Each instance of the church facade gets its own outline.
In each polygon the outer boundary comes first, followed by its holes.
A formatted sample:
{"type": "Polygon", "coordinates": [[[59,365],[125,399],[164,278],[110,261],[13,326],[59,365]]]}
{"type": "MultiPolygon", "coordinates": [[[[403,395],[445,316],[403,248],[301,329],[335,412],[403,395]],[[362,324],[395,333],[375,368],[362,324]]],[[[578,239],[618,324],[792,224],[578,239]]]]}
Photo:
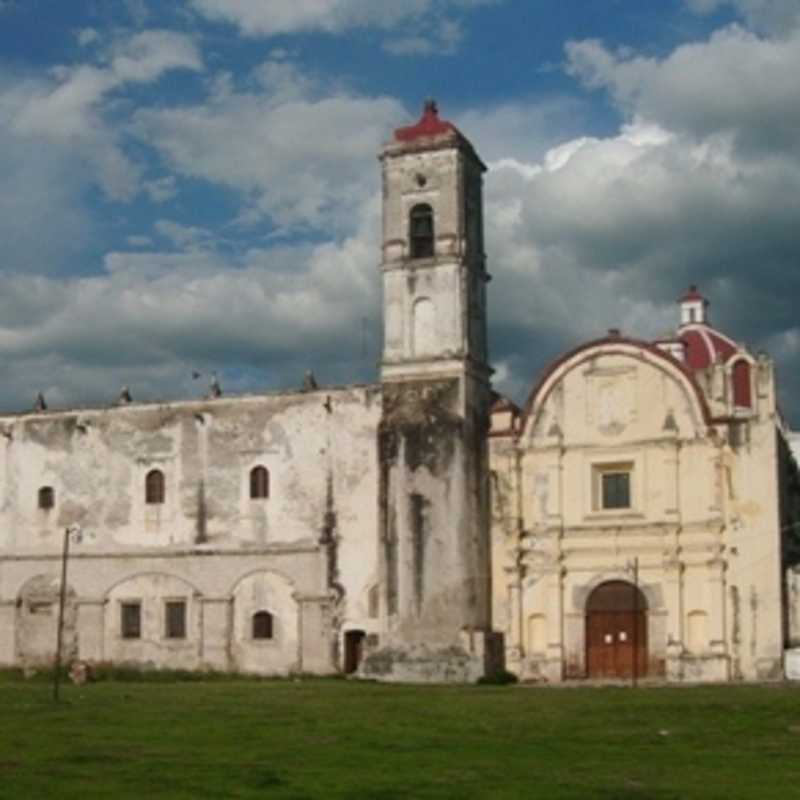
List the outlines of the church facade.
{"type": "Polygon", "coordinates": [[[495,624],[505,632],[510,668],[526,679],[556,681],[572,678],[659,678],[677,681],[765,680],[782,677],[784,647],[799,643],[796,559],[797,475],[777,407],[773,364],[767,355],[751,353],[709,324],[706,301],[693,286],[680,302],[680,324],[674,336],[655,342],[636,341],[612,329],[606,337],[578,347],[551,363],[531,392],[524,410],[499,399],[492,412],[493,527],[495,624]]]}
{"type": "Polygon", "coordinates": [[[612,333],[559,358],[544,375],[522,410],[491,392],[486,333],[486,268],[482,221],[484,165],[467,139],[429,103],[418,124],[398,129],[382,151],[384,346],[378,383],[319,388],[310,380],[302,391],[138,404],[125,392],[109,407],[0,414],[0,665],[34,667],[53,663],[64,567],[63,660],[280,675],[348,673],[390,681],[472,681],[506,666],[525,680],[659,675],[675,681],[777,678],[793,605],[781,573],[788,563],[781,528],[790,523],[791,506],[771,362],[747,351],[707,325],[705,301],[694,290],[681,303],[684,316],[677,338],[652,345],[612,333]]]}

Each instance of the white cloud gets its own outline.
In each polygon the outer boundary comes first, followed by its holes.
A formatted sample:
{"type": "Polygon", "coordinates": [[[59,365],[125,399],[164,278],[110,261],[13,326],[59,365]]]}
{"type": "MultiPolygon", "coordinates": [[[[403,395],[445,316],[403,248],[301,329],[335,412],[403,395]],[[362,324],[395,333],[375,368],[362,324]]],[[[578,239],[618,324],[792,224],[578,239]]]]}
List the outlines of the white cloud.
{"type": "Polygon", "coordinates": [[[169,175],[144,182],[143,187],[152,201],[156,203],[163,203],[175,197],[177,193],[177,182],[174,176],[169,175]]]}
{"type": "Polygon", "coordinates": [[[703,14],[708,14],[727,6],[731,7],[754,29],[774,35],[783,35],[800,25],[800,7],[796,0],[686,0],[687,6],[696,13],[703,14]]]}
{"type": "Polygon", "coordinates": [[[592,89],[607,89],[627,115],[637,115],[699,137],[728,132],[735,134],[743,146],[773,151],[776,147],[796,149],[798,141],[795,131],[800,124],[800,84],[795,77],[800,71],[800,31],[781,40],[763,39],[740,27],[732,26],[716,32],[706,41],[679,46],[664,59],[614,52],[595,39],[570,43],[566,46],[568,71],[592,89]]]}
{"type": "Polygon", "coordinates": [[[276,225],[352,230],[354,212],[377,185],[377,172],[366,167],[397,121],[408,117],[398,101],[382,97],[369,98],[334,90],[329,94],[317,89],[316,81],[300,73],[290,63],[270,61],[255,72],[260,86],[250,91],[236,91],[228,80],[216,81],[216,90],[203,105],[140,111],[136,117],[138,136],[159,150],[173,171],[230,188],[240,193],[250,206],[240,219],[255,222],[267,215],[276,225]]]}
{"type": "MultiPolygon", "coordinates": [[[[46,374],[50,403],[73,403],[105,397],[112,401],[120,385],[129,384],[137,398],[198,391],[188,383],[189,366],[211,371],[262,370],[239,389],[300,381],[304,368],[313,367],[322,381],[352,377],[364,368],[361,355],[361,317],[373,317],[378,307],[377,233],[380,203],[376,195],[363,202],[354,234],[337,242],[251,250],[236,259],[225,257],[210,242],[206,231],[163,221],[156,227],[179,247],[173,252],[113,252],[106,255],[103,274],[79,279],[35,278],[0,274],[0,357],[5,365],[6,403],[27,408],[46,374]]],[[[373,378],[376,352],[372,351],[366,374],[373,378]]],[[[148,240],[143,236],[131,244],[144,247],[148,240]]]]}
{"type": "Polygon", "coordinates": [[[93,28],[83,28],[77,32],[76,36],[79,44],[83,47],[91,45],[99,40],[100,36],[97,30],[93,28]]]}
{"type": "Polygon", "coordinates": [[[90,167],[97,181],[109,197],[119,200],[128,200],[140,189],[140,169],[127,156],[121,143],[119,129],[106,120],[106,105],[109,95],[129,83],[151,83],[168,71],[175,69],[199,70],[203,66],[198,50],[189,37],[167,31],[152,30],[111,42],[99,65],[84,64],[73,67],[54,68],[49,79],[28,80],[10,84],[0,97],[0,107],[8,134],[24,141],[39,141],[43,147],[55,146],[90,167]]]}
{"type": "Polygon", "coordinates": [[[432,31],[409,36],[399,36],[384,42],[384,49],[393,55],[406,56],[452,55],[457,51],[464,37],[464,32],[461,25],[453,20],[445,19],[440,21],[439,26],[434,26],[432,31]]]}
{"type": "Polygon", "coordinates": [[[151,237],[144,235],[131,235],[126,238],[126,243],[131,247],[143,248],[146,247],[151,247],[153,244],[151,237]]]}
{"type": "Polygon", "coordinates": [[[373,27],[386,29],[418,19],[429,13],[492,4],[500,0],[404,0],[400,2],[376,2],[372,0],[268,0],[191,0],[192,6],[200,13],[211,19],[235,24],[246,36],[270,36],[312,31],[338,34],[354,28],[373,27]]]}

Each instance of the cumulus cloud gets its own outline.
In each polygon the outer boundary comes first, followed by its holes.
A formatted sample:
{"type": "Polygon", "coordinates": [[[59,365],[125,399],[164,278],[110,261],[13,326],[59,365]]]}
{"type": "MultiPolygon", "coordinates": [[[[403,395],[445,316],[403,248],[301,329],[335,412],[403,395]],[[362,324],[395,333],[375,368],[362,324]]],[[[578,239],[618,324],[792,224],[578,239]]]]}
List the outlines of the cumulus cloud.
{"type": "Polygon", "coordinates": [[[38,142],[41,147],[54,147],[64,153],[66,158],[78,159],[94,173],[94,178],[110,198],[128,200],[140,189],[140,170],[125,152],[120,140],[120,130],[107,119],[106,102],[109,94],[127,84],[151,83],[172,69],[200,70],[203,66],[199,52],[189,37],[169,31],[151,30],[113,41],[104,52],[100,63],[54,68],[48,79],[40,78],[10,83],[0,95],[0,107],[3,111],[0,129],[8,137],[23,142],[38,142]]]}
{"type": "Polygon", "coordinates": [[[331,34],[342,34],[356,28],[375,28],[386,31],[402,28],[398,35],[389,37],[384,44],[384,49],[391,54],[405,56],[449,55],[456,51],[463,37],[463,31],[458,21],[448,15],[468,8],[499,3],[504,0],[405,0],[399,3],[377,2],[373,0],[270,0],[269,4],[257,0],[190,0],[194,9],[209,19],[235,24],[244,35],[252,37],[268,37],[277,35],[316,32],[331,34]]]}
{"type": "Polygon", "coordinates": [[[384,41],[384,49],[394,55],[405,56],[451,55],[456,52],[464,37],[464,33],[460,24],[454,20],[444,19],[436,26],[424,33],[408,36],[402,36],[384,41]]]}
{"type": "Polygon", "coordinates": [[[355,209],[377,188],[377,172],[364,166],[388,136],[392,126],[408,115],[396,100],[386,97],[365,97],[328,87],[329,92],[286,62],[270,60],[255,71],[257,87],[238,91],[224,75],[215,81],[215,91],[203,104],[173,108],[140,110],[135,119],[139,136],[158,150],[173,171],[235,190],[247,205],[241,219],[252,222],[267,218],[280,227],[341,231],[352,230],[355,209]]]}
{"type": "Polygon", "coordinates": [[[177,69],[202,69],[201,55],[188,36],[157,30],[112,39],[96,52],[95,62],[55,68],[47,75],[23,76],[7,74],[0,83],[0,234],[3,244],[0,272],[56,273],[70,265],[73,270],[87,269],[79,263],[99,232],[90,212],[88,195],[97,185],[111,201],[130,201],[143,187],[152,199],[162,201],[175,193],[174,179],[167,176],[143,181],[142,166],[127,153],[124,128],[114,105],[115,93],[127,86],[155,83],[166,71],[177,69]]]}
{"type": "Polygon", "coordinates": [[[731,7],[747,22],[748,26],[756,30],[780,36],[800,25],[800,8],[795,0],[686,0],[687,6],[696,13],[703,14],[708,14],[725,7],[731,7]]]}
{"type": "MultiPolygon", "coordinates": [[[[369,361],[364,361],[361,317],[373,318],[378,307],[377,232],[379,220],[379,201],[375,195],[364,201],[355,233],[337,242],[253,249],[234,259],[218,251],[204,230],[162,221],[156,231],[175,245],[175,250],[117,251],[106,255],[103,273],[75,280],[0,274],[0,356],[7,368],[5,401],[24,408],[40,388],[49,388],[53,404],[113,399],[119,385],[128,384],[141,399],[198,391],[189,382],[191,368],[220,372],[228,389],[255,389],[278,385],[298,385],[306,368],[313,368],[322,381],[374,377],[375,341],[370,341],[369,361]],[[48,375],[48,386],[41,387],[42,374],[48,375]]],[[[143,236],[131,244],[148,244],[143,236]]]]}
{"type": "Polygon", "coordinates": [[[730,133],[742,147],[764,151],[799,148],[795,131],[800,123],[800,83],[794,78],[800,71],[800,30],[781,40],[765,39],[737,26],[730,26],[714,33],[707,41],[683,45],[662,59],[612,51],[597,40],[571,42],[566,45],[567,70],[589,88],[607,90],[623,111],[630,116],[635,114],[698,137],[730,133]]]}

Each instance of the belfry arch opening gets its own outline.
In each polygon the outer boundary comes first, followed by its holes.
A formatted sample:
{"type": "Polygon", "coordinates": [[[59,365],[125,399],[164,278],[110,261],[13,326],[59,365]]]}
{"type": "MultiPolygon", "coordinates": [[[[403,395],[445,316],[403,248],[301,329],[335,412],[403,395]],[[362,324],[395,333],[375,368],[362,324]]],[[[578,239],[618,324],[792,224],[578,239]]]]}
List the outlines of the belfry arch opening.
{"type": "Polygon", "coordinates": [[[645,676],[647,672],[648,652],[647,600],[641,590],[633,584],[622,580],[603,582],[591,592],[586,604],[586,673],[589,678],[625,679],[645,676]]]}
{"type": "Polygon", "coordinates": [[[414,205],[410,211],[409,221],[410,256],[412,259],[429,258],[434,255],[434,216],[432,207],[426,203],[414,205]]]}

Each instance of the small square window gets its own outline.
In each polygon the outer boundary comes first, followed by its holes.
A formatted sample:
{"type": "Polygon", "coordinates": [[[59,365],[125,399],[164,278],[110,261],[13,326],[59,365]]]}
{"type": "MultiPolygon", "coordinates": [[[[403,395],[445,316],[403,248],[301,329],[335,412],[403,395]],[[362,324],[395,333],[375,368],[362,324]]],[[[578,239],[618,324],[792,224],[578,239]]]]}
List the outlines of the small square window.
{"type": "Polygon", "coordinates": [[[165,604],[165,637],[169,639],[182,639],[186,638],[186,602],[182,600],[178,601],[167,601],[165,604]]]}
{"type": "Polygon", "coordinates": [[[141,637],[141,602],[123,602],[120,607],[121,609],[121,636],[125,639],[137,639],[141,637]]]}
{"type": "Polygon", "coordinates": [[[593,486],[594,501],[593,505],[596,510],[611,510],[630,509],[632,505],[632,481],[633,465],[630,463],[618,464],[598,465],[594,467],[593,486]]]}

